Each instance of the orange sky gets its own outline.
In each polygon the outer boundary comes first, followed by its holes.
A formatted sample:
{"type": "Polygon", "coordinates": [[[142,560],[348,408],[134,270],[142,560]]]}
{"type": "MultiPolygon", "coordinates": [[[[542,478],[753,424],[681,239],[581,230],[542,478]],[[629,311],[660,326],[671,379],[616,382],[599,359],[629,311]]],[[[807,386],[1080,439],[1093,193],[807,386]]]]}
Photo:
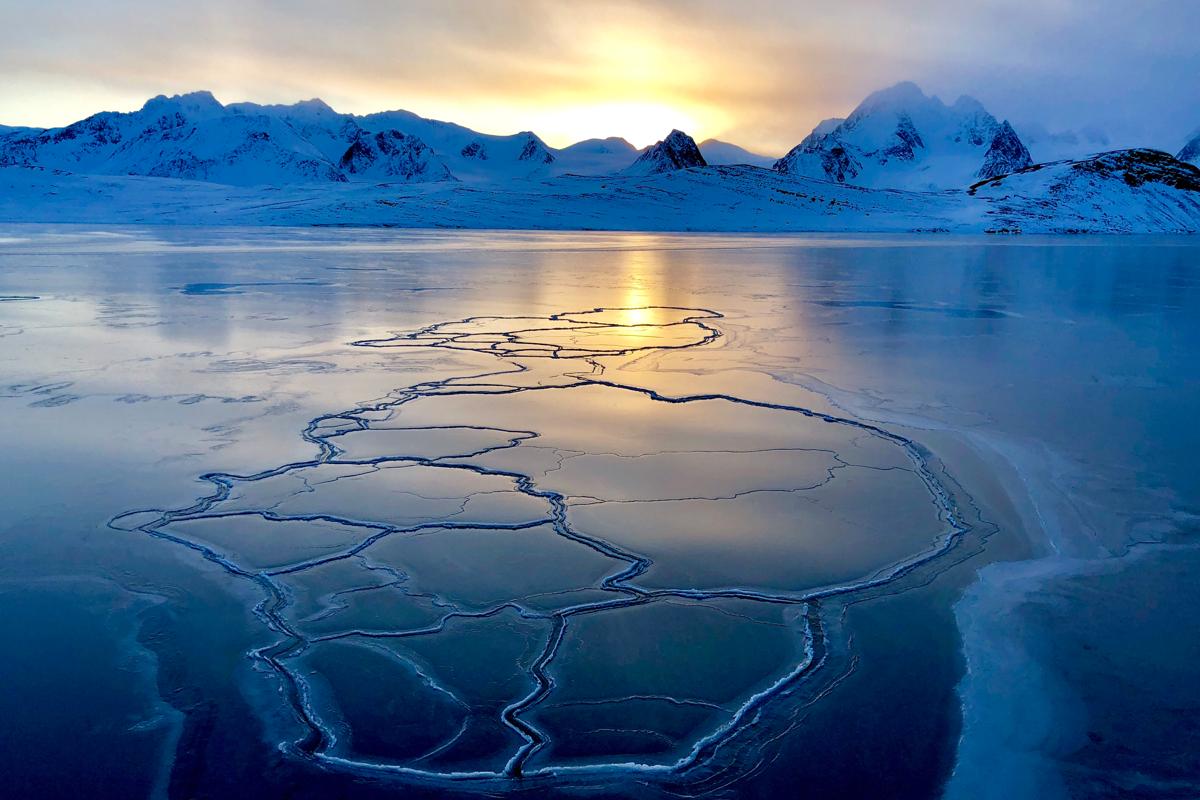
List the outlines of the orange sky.
{"type": "Polygon", "coordinates": [[[532,129],[556,147],[593,136],[622,136],[641,147],[680,127],[699,140],[716,136],[773,156],[788,150],[825,116],[844,115],[869,92],[908,78],[951,101],[960,93],[974,94],[999,116],[1042,122],[1052,128],[1139,123],[1171,130],[1200,126],[1200,51],[1193,32],[1200,26],[1200,4],[1185,0],[972,0],[925,0],[901,4],[888,0],[574,0],[345,0],[335,6],[315,0],[208,0],[204,3],[140,0],[54,0],[37,4],[0,0],[0,123],[45,126],[65,124],[100,110],[132,110],[154,94],[210,89],[222,101],[292,102],[318,95],[340,111],[360,113],[399,108],[501,134],[532,129]]]}

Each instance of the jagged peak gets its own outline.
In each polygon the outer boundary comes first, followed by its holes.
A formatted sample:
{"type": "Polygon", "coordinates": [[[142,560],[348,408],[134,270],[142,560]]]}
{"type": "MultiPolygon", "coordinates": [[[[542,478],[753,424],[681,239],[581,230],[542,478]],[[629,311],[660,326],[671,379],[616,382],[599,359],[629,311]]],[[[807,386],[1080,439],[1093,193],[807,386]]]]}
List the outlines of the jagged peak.
{"type": "Polygon", "coordinates": [[[1032,159],[1028,150],[1006,118],[998,127],[990,142],[982,164],[975,177],[985,180],[1024,169],[1032,165],[1032,159]]]}
{"type": "Polygon", "coordinates": [[[672,129],[665,139],[657,144],[666,144],[675,145],[688,144],[695,145],[695,141],[689,135],[678,129],[672,129]]]}
{"type": "Polygon", "coordinates": [[[708,165],[693,138],[687,134],[674,128],[664,139],[645,149],[625,172],[632,174],[652,174],[708,165]]]}

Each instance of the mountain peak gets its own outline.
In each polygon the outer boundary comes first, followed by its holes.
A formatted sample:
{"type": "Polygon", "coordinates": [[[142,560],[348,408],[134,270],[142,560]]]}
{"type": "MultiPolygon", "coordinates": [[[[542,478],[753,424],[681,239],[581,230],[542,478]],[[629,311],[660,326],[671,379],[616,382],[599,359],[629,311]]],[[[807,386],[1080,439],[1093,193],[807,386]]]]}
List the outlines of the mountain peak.
{"type": "Polygon", "coordinates": [[[322,99],[314,97],[310,99],[299,101],[293,104],[277,107],[282,111],[300,118],[309,119],[316,119],[336,117],[342,116],[322,99]]]}
{"type": "Polygon", "coordinates": [[[149,100],[144,104],[142,111],[159,112],[166,110],[175,110],[205,113],[224,111],[224,107],[214,96],[210,91],[203,90],[170,96],[160,94],[149,100]]]}
{"type": "Polygon", "coordinates": [[[985,180],[1024,169],[1033,163],[1029,152],[1009,122],[1005,119],[995,134],[985,155],[983,164],[976,174],[978,178],[985,180]]]}
{"type": "Polygon", "coordinates": [[[964,94],[951,107],[935,96],[927,96],[914,82],[903,82],[870,94],[844,121],[825,121],[774,165],[779,172],[878,188],[933,190],[964,186],[984,174],[1000,174],[1027,166],[1031,157],[1011,125],[1002,125],[979,101],[964,94]]]}
{"type": "Polygon", "coordinates": [[[686,146],[688,143],[695,147],[695,142],[689,135],[677,129],[672,129],[668,135],[661,143],[673,146],[686,146]]]}
{"type": "Polygon", "coordinates": [[[633,164],[624,171],[627,174],[649,175],[696,167],[708,166],[706,160],[692,137],[677,129],[673,129],[665,138],[643,151],[633,164]]]}
{"type": "Polygon", "coordinates": [[[868,111],[885,108],[904,108],[914,104],[925,103],[934,98],[928,97],[916,83],[909,81],[904,81],[894,85],[874,92],[867,96],[855,112],[868,111]]]}

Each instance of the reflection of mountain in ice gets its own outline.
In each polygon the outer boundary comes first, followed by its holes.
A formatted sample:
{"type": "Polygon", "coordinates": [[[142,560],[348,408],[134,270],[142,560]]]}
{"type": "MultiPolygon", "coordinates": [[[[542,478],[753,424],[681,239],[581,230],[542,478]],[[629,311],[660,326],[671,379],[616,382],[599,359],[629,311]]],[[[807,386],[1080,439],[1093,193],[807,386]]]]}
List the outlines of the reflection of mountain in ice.
{"type": "Polygon", "coordinates": [[[881,586],[950,548],[965,529],[950,497],[913,443],[874,426],[801,408],[720,394],[670,395],[621,380],[621,362],[654,351],[700,347],[718,340],[720,314],[702,309],[646,307],[592,310],[541,317],[474,317],[358,344],[403,356],[406,349],[450,348],[484,357],[476,374],[417,382],[376,401],[313,418],[301,435],[319,455],[246,475],[206,474],[214,491],[187,509],[127,513],[112,523],[181,544],[261,588],[264,598],[255,612],[281,638],[255,655],[280,675],[310,735],[294,747],[344,769],[399,771],[422,780],[497,781],[507,777],[600,774],[608,767],[670,775],[697,769],[739,735],[771,735],[768,707],[820,670],[826,646],[820,614],[822,599],[881,586]]]}

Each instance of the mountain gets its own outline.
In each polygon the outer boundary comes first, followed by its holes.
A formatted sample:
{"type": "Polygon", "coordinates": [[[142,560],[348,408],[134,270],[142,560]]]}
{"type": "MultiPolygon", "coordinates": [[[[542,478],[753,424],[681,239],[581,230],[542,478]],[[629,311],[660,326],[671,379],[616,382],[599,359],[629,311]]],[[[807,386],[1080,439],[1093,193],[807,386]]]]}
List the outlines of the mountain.
{"type": "Polygon", "coordinates": [[[337,163],[345,153],[348,146],[363,129],[350,115],[340,114],[317,97],[289,105],[260,105],[252,103],[231,103],[224,107],[234,114],[252,117],[265,116],[280,120],[285,123],[316,148],[332,163],[337,163]]]}
{"type": "MultiPolygon", "coordinates": [[[[241,185],[341,182],[353,179],[420,181],[455,179],[484,182],[549,176],[556,155],[530,131],[509,136],[482,134],[455,124],[426,119],[402,110],[362,116],[340,114],[317,98],[290,105],[222,104],[206,91],[171,97],[158,96],[133,113],[103,112],[61,129],[0,129],[0,165],[31,165],[95,175],[135,175],[178,178],[241,185]]],[[[628,154],[612,161],[612,172],[628,163],[628,154]]]]}
{"type": "Polygon", "coordinates": [[[446,164],[455,177],[468,182],[488,182],[518,178],[542,177],[550,174],[556,155],[532,132],[504,135],[483,134],[453,123],[427,119],[407,111],[389,111],[354,118],[359,125],[368,131],[397,130],[417,137],[430,146],[446,164]]]}
{"type": "Polygon", "coordinates": [[[0,139],[0,164],[29,164],[90,174],[133,175],[195,179],[237,185],[280,184],[299,182],[336,182],[346,180],[339,170],[316,148],[283,121],[266,116],[231,113],[206,91],[173,97],[155,96],[139,110],[131,113],[103,112],[63,128],[21,133],[0,139]]]}
{"type": "Polygon", "coordinates": [[[1184,147],[1177,155],[1176,158],[1181,161],[1200,166],[1200,130],[1198,130],[1184,147]]]}
{"type": "Polygon", "coordinates": [[[622,172],[627,175],[652,175],[708,165],[692,137],[676,129],[671,131],[666,138],[645,149],[631,165],[622,172]]]}
{"type": "Polygon", "coordinates": [[[985,154],[983,164],[977,173],[977,177],[986,180],[1023,169],[1031,165],[1032,160],[1029,152],[1007,120],[1001,124],[993,137],[988,150],[985,154]]]}
{"type": "Polygon", "coordinates": [[[949,107],[936,97],[927,96],[913,83],[905,82],[869,95],[847,118],[826,120],[773,166],[779,172],[877,188],[899,188],[913,190],[938,190],[963,187],[999,168],[1018,169],[1032,162],[1012,127],[997,120],[977,101],[964,95],[949,107]]]}
{"type": "Polygon", "coordinates": [[[777,159],[751,152],[734,144],[725,142],[715,139],[709,139],[699,143],[699,149],[705,160],[710,165],[747,165],[763,167],[771,167],[777,159]]]}
{"type": "Polygon", "coordinates": [[[207,92],[152,99],[136,112],[103,112],[56,129],[0,129],[0,221],[226,224],[376,224],[429,226],[629,229],[1160,233],[1200,231],[1200,167],[1200,134],[1180,152],[1180,160],[1155,150],[1121,150],[1034,166],[1019,132],[966,97],[948,106],[908,83],[871,95],[849,118],[825,120],[770,171],[751,165],[709,165],[709,159],[748,161],[754,154],[712,139],[701,146],[679,130],[640,152],[621,138],[587,140],[556,151],[532,133],[495,136],[400,111],[360,116],[339,113],[318,99],[288,105],[222,104],[207,92]],[[897,188],[957,187],[933,192],[897,188]]]}
{"type": "Polygon", "coordinates": [[[359,131],[338,162],[339,168],[349,175],[388,181],[401,180],[407,182],[456,180],[451,172],[430,147],[417,138],[394,130],[372,134],[365,131],[359,131]]]}
{"type": "Polygon", "coordinates": [[[346,150],[362,133],[373,134],[399,132],[426,144],[455,178],[470,182],[484,182],[546,176],[556,157],[534,133],[526,132],[507,136],[483,134],[457,124],[428,119],[404,110],[387,111],[362,116],[338,113],[318,98],[291,105],[266,106],[249,103],[232,104],[230,108],[242,113],[266,115],[283,120],[316,146],[334,162],[339,162],[346,150]]]}
{"type": "Polygon", "coordinates": [[[979,182],[970,188],[969,195],[989,202],[990,232],[1104,233],[1200,232],[1200,168],[1153,149],[1116,150],[1086,158],[1031,166],[1014,173],[979,182]]]}
{"type": "Polygon", "coordinates": [[[559,174],[598,175],[608,175],[615,174],[629,165],[637,156],[639,152],[632,144],[620,137],[590,139],[575,143],[556,152],[555,172],[559,174]]]}

